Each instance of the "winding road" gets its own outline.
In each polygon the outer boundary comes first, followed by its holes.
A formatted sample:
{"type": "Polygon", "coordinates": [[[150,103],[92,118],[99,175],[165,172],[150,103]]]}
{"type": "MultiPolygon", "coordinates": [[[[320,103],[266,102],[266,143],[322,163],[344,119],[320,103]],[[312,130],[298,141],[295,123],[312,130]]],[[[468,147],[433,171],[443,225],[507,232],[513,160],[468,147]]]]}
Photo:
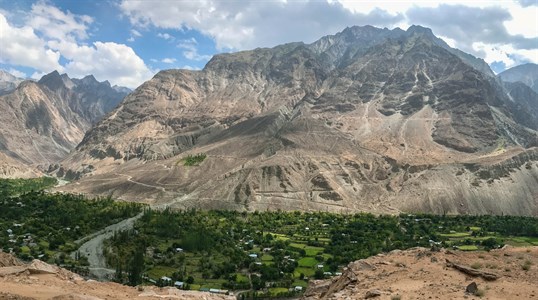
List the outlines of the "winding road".
{"type": "Polygon", "coordinates": [[[105,281],[110,280],[115,273],[115,270],[107,268],[106,261],[103,252],[103,244],[104,240],[112,237],[116,231],[127,230],[133,228],[134,223],[144,214],[140,212],[138,215],[109,226],[80,240],[76,241],[77,244],[86,240],[79,248],[80,249],[70,254],[74,259],[77,251],[82,255],[86,256],[90,265],[89,268],[90,275],[101,281],[105,281]]]}

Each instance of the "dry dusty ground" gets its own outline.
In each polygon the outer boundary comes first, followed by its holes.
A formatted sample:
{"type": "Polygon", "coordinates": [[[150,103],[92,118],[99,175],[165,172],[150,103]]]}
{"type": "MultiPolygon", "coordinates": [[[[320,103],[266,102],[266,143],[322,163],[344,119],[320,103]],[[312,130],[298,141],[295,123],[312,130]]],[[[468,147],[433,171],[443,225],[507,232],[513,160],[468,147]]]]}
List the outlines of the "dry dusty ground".
{"type": "Polygon", "coordinates": [[[0,252],[0,300],[19,300],[42,299],[69,300],[127,299],[168,299],[189,300],[199,299],[214,300],[235,299],[231,296],[217,295],[208,293],[189,291],[183,291],[173,288],[166,288],[150,287],[136,288],[108,282],[87,281],[77,275],[65,270],[36,260],[32,264],[22,265],[11,256],[0,252]]]}
{"type": "Polygon", "coordinates": [[[505,299],[538,299],[538,247],[526,248],[505,247],[504,249],[496,250],[489,252],[467,252],[442,250],[438,252],[433,252],[428,249],[419,248],[402,251],[397,250],[387,254],[382,254],[362,260],[351,263],[341,276],[326,280],[312,282],[305,294],[305,299],[366,299],[369,293],[372,299],[403,299],[505,299]],[[447,260],[451,262],[485,274],[493,273],[499,277],[494,280],[487,280],[480,276],[472,276],[456,269],[448,264],[447,260]],[[473,282],[477,284],[479,292],[475,294],[466,293],[466,287],[473,282]],[[528,265],[528,270],[524,270],[524,265],[528,265]]]}

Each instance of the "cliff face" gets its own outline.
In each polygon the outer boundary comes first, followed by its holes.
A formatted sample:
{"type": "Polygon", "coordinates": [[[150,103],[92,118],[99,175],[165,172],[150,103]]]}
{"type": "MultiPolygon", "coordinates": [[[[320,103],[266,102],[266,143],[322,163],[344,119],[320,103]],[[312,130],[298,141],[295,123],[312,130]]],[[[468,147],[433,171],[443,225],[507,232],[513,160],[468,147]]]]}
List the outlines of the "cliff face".
{"type": "Polygon", "coordinates": [[[173,70],[163,71],[134,91],[110,114],[92,128],[70,156],[62,162],[62,170],[70,170],[72,178],[80,178],[75,190],[95,194],[112,193],[126,200],[175,202],[178,207],[222,208],[243,210],[280,209],[398,212],[404,210],[421,210],[433,212],[537,214],[538,179],[533,147],[538,145],[535,123],[537,104],[524,93],[503,86],[484,67],[484,62],[448,46],[425,28],[414,26],[407,31],[379,29],[367,26],[348,28],[341,33],[323,38],[312,44],[292,43],[271,48],[217,55],[200,71],[173,70]],[[514,155],[521,155],[528,165],[517,167],[497,178],[478,175],[464,166],[473,163],[489,170],[511,160],[514,155]],[[206,153],[207,159],[195,167],[183,166],[181,160],[189,154],[206,153]]]}

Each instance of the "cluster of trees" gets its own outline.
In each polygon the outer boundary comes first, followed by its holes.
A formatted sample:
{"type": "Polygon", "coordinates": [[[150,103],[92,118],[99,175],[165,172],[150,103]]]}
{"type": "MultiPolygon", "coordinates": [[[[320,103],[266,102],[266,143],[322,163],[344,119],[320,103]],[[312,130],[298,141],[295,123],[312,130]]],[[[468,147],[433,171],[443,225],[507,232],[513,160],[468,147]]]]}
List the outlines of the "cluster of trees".
{"type": "MultiPolygon", "coordinates": [[[[89,200],[80,195],[47,193],[43,189],[49,187],[55,183],[55,179],[49,178],[34,179],[0,180],[3,191],[0,197],[0,244],[5,252],[12,251],[22,259],[39,258],[62,264],[69,260],[69,253],[76,250],[77,246],[74,241],[119,221],[136,215],[142,211],[143,205],[134,203],[116,202],[109,198],[104,198],[89,200]]],[[[87,264],[83,258],[76,262],[82,265],[87,264]]]]}
{"type": "Polygon", "coordinates": [[[0,199],[1,199],[34,191],[39,191],[55,186],[57,183],[57,179],[52,177],[39,177],[41,178],[23,179],[0,179],[0,199]]]}
{"type": "Polygon", "coordinates": [[[205,160],[206,156],[207,158],[206,154],[202,153],[200,154],[192,155],[188,155],[187,157],[183,159],[183,162],[184,166],[194,166],[198,165],[205,160]]]}

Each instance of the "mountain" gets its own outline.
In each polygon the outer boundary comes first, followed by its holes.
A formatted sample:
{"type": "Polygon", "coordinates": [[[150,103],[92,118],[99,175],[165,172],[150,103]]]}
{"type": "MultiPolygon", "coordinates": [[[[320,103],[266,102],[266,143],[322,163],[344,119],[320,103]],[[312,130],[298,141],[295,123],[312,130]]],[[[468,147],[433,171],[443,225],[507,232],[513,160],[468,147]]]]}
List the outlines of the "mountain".
{"type": "Polygon", "coordinates": [[[42,77],[38,82],[26,81],[20,83],[16,89],[10,93],[0,97],[0,122],[4,125],[0,129],[0,151],[3,157],[0,171],[3,176],[8,177],[12,175],[30,172],[38,165],[43,169],[65,157],[82,139],[86,131],[96,122],[120,102],[125,94],[118,92],[111,88],[109,82],[99,83],[91,76],[80,80],[76,79],[71,80],[66,74],[61,75],[55,71],[42,77]]]}
{"type": "Polygon", "coordinates": [[[364,211],[394,213],[405,211],[424,211],[438,213],[496,213],[538,215],[538,141],[536,103],[516,92],[511,96],[482,61],[446,45],[427,28],[412,26],[407,31],[382,29],[367,26],[348,28],[338,34],[324,37],[311,44],[296,43],[214,56],[201,71],[177,70],[161,71],[134,91],[111,113],[90,129],[76,149],[62,162],[61,173],[79,179],[76,184],[65,186],[61,190],[111,195],[131,201],[172,202],[176,208],[212,208],[246,210],[325,210],[341,212],[364,211]],[[197,166],[184,166],[185,157],[204,153],[207,157],[197,166]],[[522,101],[519,107],[513,101],[522,101]]]}
{"type": "Polygon", "coordinates": [[[6,94],[16,89],[16,87],[25,79],[19,78],[11,74],[4,70],[0,70],[0,95],[6,94]]]}
{"type": "Polygon", "coordinates": [[[513,67],[502,72],[497,75],[502,81],[509,82],[521,82],[528,86],[536,92],[538,93],[538,64],[528,63],[513,67]]]}

